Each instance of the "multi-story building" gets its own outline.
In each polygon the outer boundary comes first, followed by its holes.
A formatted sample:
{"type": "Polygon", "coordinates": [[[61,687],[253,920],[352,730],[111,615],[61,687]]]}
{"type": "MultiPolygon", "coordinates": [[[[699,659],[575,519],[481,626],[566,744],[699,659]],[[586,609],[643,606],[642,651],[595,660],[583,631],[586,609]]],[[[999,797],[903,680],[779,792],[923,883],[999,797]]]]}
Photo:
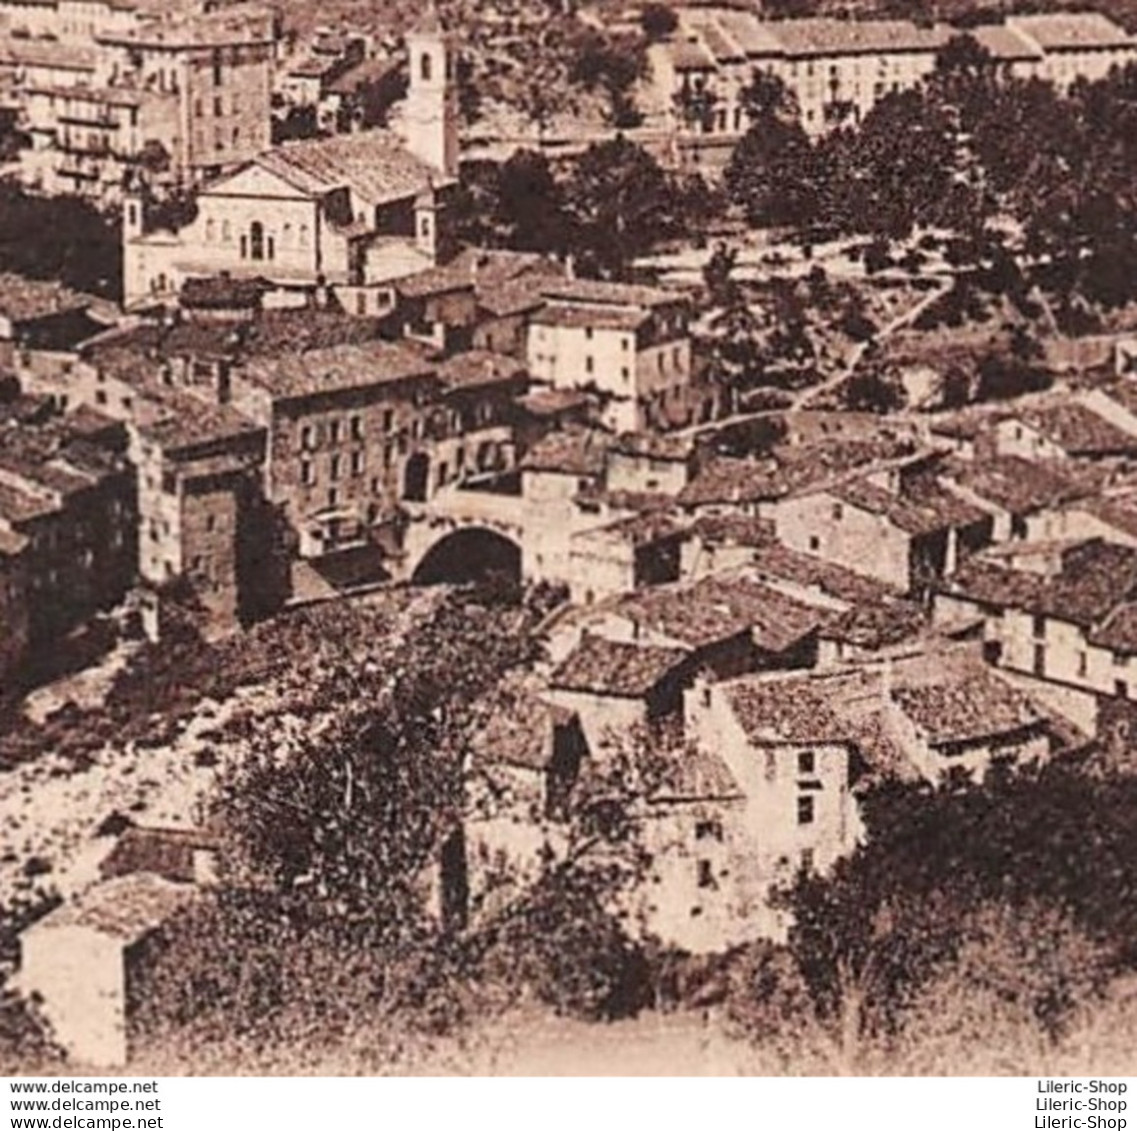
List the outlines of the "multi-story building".
{"type": "Polygon", "coordinates": [[[1063,709],[1087,733],[1095,733],[1100,700],[1131,702],[1137,695],[1133,664],[1137,655],[1137,617],[1133,598],[1137,592],[1137,553],[1133,548],[1098,538],[1054,543],[1013,543],[967,563],[936,593],[934,609],[936,620],[947,623],[968,616],[980,621],[985,653],[992,663],[1023,678],[1033,688],[1063,709]]]}
{"type": "MultiPolygon", "coordinates": [[[[797,102],[803,127],[810,135],[860,121],[885,95],[914,88],[933,71],[938,54],[960,30],[947,25],[899,20],[848,20],[817,18],[764,21],[752,13],[729,8],[693,7],[680,10],[679,30],[671,43],[652,49],[653,68],[663,96],[670,102],[678,128],[696,142],[701,155],[718,152],[720,163],[749,124],[741,96],[757,70],[780,77],[797,102]]],[[[1078,77],[1094,80],[1137,57],[1137,41],[1104,16],[1087,12],[1007,18],[1006,22],[965,29],[987,50],[1002,74],[1019,77],[1042,77],[1065,90],[1078,77]]]]}
{"type": "Polygon", "coordinates": [[[533,378],[557,389],[594,390],[604,403],[604,423],[620,433],[689,423],[692,413],[691,342],[688,329],[689,305],[685,298],[665,290],[589,280],[552,280],[540,286],[545,305],[530,317],[528,336],[528,361],[533,378]]]}
{"type": "MultiPolygon", "coordinates": [[[[127,200],[124,227],[124,284],[126,305],[173,300],[185,279],[222,273],[266,279],[288,301],[303,301],[319,287],[378,288],[392,304],[391,282],[441,262],[450,253],[445,208],[454,181],[456,152],[450,141],[455,127],[452,81],[442,76],[450,74],[445,36],[440,33],[412,41],[416,62],[408,102],[409,131],[406,143],[383,130],[291,143],[260,154],[239,170],[212,182],[197,195],[197,216],[176,233],[145,230],[140,199],[127,200]]],[[[224,81],[202,95],[203,118],[197,119],[198,97],[194,95],[193,131],[240,130],[234,121],[211,126],[208,111],[228,112],[230,92],[224,81]]],[[[247,144],[244,132],[233,143],[247,144]]]]}
{"type": "Polygon", "coordinates": [[[133,477],[123,454],[124,438],[97,428],[93,433],[76,417],[55,418],[37,403],[20,400],[0,406],[0,623],[4,628],[4,643],[0,649],[0,687],[35,673],[52,655],[53,646],[100,611],[109,610],[121,600],[134,580],[136,507],[133,477]],[[90,437],[101,430],[109,445],[90,437]]]}
{"type": "MultiPolygon", "coordinates": [[[[124,22],[88,17],[91,33],[55,45],[45,57],[27,60],[17,80],[33,145],[23,156],[23,177],[42,191],[79,193],[110,204],[120,201],[127,183],[141,174],[151,181],[194,181],[235,165],[268,147],[270,139],[270,88],[275,36],[274,17],[263,9],[239,7],[207,12],[153,14],[124,22]],[[74,71],[75,62],[93,62],[92,70],[74,71]]],[[[16,48],[16,60],[26,49],[16,48]]]]}

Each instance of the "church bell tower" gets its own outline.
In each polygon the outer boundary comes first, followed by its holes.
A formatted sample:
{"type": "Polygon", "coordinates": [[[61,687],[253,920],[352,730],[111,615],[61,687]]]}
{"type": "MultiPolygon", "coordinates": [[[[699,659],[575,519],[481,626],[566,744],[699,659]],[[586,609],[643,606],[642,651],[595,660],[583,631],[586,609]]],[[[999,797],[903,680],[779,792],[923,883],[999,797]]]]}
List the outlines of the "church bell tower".
{"type": "Polygon", "coordinates": [[[434,1],[430,0],[422,18],[406,36],[409,70],[409,87],[405,110],[407,148],[444,177],[456,177],[458,169],[458,111],[455,73],[455,55],[451,39],[444,29],[434,1]]]}

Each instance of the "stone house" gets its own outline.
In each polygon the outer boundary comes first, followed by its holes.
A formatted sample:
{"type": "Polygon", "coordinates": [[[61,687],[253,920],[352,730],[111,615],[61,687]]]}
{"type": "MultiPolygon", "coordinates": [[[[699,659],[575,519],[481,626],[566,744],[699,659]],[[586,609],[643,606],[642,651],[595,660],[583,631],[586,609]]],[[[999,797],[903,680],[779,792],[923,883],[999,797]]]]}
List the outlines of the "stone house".
{"type": "Polygon", "coordinates": [[[1020,677],[1025,687],[1049,705],[1056,705],[1086,733],[1094,734],[1099,699],[1132,700],[1137,647],[1133,601],[1137,586],[1137,553],[1130,547],[1092,539],[1081,541],[1007,547],[971,561],[936,591],[933,610],[935,620],[942,623],[968,614],[981,619],[985,652],[989,662],[1020,677]]]}
{"type": "Polygon", "coordinates": [[[194,901],[195,889],[188,885],[173,883],[150,873],[135,873],[110,879],[98,884],[36,921],[21,934],[18,984],[25,994],[37,994],[54,1037],[76,1062],[96,1068],[121,1068],[127,1064],[131,1047],[131,1020],[129,1012],[132,978],[146,943],[164,924],[194,901]]]}
{"type": "Polygon", "coordinates": [[[1027,460],[1104,460],[1137,455],[1137,436],[1112,422],[1088,404],[1081,401],[1071,401],[1023,409],[1000,421],[995,428],[996,452],[1002,456],[1015,456],[1027,460]]]}
{"type": "Polygon", "coordinates": [[[993,523],[991,515],[940,486],[932,477],[924,475],[908,478],[900,471],[892,470],[838,481],[788,498],[780,502],[775,520],[778,538],[790,548],[822,558],[881,581],[899,591],[922,595],[934,580],[951,573],[962,555],[988,544],[993,523]]]}
{"type": "Polygon", "coordinates": [[[689,302],[683,296],[661,289],[587,280],[551,280],[541,287],[545,304],[531,316],[528,333],[528,362],[534,379],[556,388],[593,390],[602,398],[605,424],[616,432],[634,432],[652,428],[675,427],[689,422],[689,392],[692,382],[689,302]]]}

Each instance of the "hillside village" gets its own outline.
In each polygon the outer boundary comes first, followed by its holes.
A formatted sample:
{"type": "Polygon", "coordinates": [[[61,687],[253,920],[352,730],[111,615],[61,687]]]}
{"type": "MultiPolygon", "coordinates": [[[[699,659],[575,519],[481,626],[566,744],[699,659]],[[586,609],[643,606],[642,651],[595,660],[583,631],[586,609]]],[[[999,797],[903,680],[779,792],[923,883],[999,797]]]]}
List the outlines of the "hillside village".
{"type": "MultiPolygon", "coordinates": [[[[802,954],[814,931],[866,931],[870,949],[943,894],[953,935],[928,963],[964,962],[975,904],[1074,917],[1091,950],[1121,936],[1128,903],[1046,905],[1044,874],[986,877],[981,826],[967,876],[864,885],[922,850],[880,823],[892,803],[929,836],[979,806],[1006,804],[1006,826],[1040,852],[1032,797],[1128,796],[1137,746],[1137,217],[1117,151],[1137,166],[1123,111],[1137,86],[1137,36],[1096,11],[992,16],[963,27],[898,19],[784,18],[726,5],[651,6],[611,25],[567,8],[563,18],[600,36],[644,36],[642,68],[628,81],[611,79],[612,42],[591,44],[599,76],[549,88],[600,108],[570,128],[520,100],[520,126],[473,113],[462,24],[431,6],[399,34],[343,26],[288,32],[276,12],[203,0],[173,15],[142,0],[0,0],[4,93],[16,141],[6,190],[27,209],[78,205],[114,235],[116,294],[0,267],[0,864],[6,1011],[34,1019],[36,1053],[84,1068],[136,1068],[172,1026],[251,984],[234,962],[279,962],[281,986],[316,957],[327,995],[353,970],[331,943],[388,965],[358,975],[384,1003],[397,976],[445,997],[478,976],[570,1012],[618,1015],[633,954],[659,986],[766,947],[743,997],[804,980],[792,1016],[841,1017],[802,954]],[[1068,114],[1029,154],[1020,152],[991,107],[1035,124],[1068,114]],[[541,948],[552,938],[581,942],[581,972],[541,948]],[[458,966],[406,976],[426,954],[458,966]]],[[[1108,822],[1100,840],[1125,861],[1134,836],[1115,805],[1055,808],[1108,822]]],[[[477,24],[477,46],[526,35],[524,20],[495,4],[477,24]]],[[[255,994],[258,1022],[290,1016],[286,989],[255,994]]],[[[894,1037],[904,1026],[884,1006],[852,1028],[894,1037]]],[[[1122,947],[1093,993],[1132,974],[1122,947]]]]}

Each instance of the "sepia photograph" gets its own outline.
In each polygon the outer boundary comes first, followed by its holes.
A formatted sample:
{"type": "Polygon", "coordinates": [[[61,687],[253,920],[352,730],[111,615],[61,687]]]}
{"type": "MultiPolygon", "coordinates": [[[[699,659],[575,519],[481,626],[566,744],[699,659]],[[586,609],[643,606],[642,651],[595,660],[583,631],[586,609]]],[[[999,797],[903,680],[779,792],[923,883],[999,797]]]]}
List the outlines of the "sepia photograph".
{"type": "Polygon", "coordinates": [[[27,1077],[1137,1077],[1137,0],[141,0],[0,0],[0,1076],[27,1077]]]}

